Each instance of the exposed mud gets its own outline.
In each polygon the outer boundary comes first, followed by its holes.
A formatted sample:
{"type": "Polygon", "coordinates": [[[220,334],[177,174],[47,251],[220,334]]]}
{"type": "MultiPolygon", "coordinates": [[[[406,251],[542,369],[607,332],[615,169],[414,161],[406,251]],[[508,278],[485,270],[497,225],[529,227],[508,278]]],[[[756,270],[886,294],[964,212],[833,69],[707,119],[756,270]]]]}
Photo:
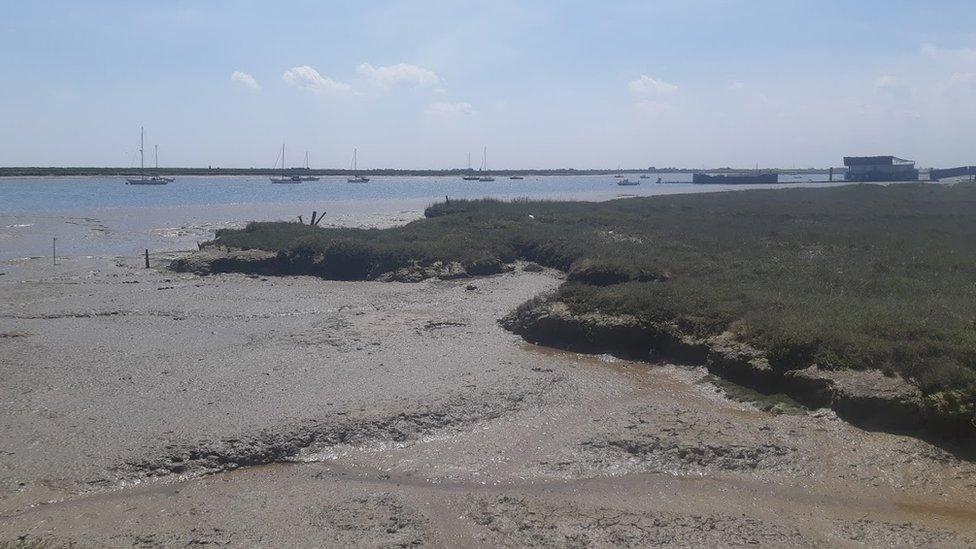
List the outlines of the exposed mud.
{"type": "Polygon", "coordinates": [[[505,496],[477,502],[470,511],[474,520],[489,531],[481,540],[488,545],[528,547],[663,547],[671,546],[698,547],[762,545],[767,546],[812,546],[797,530],[782,527],[745,516],[723,515],[685,515],[663,512],[634,512],[611,508],[587,508],[576,505],[555,506],[545,502],[505,496]]]}
{"type": "Polygon", "coordinates": [[[876,371],[828,371],[813,366],[800,370],[781,370],[771,367],[763,352],[736,341],[728,334],[700,339],[683,334],[678,327],[668,324],[649,324],[633,316],[573,313],[565,303],[537,297],[500,320],[503,326],[535,343],[588,352],[604,352],[641,360],[676,360],[705,366],[714,375],[766,394],[782,393],[811,408],[830,408],[846,420],[862,427],[918,436],[971,458],[976,456],[976,422],[966,414],[961,415],[949,406],[933,407],[928,405],[917,388],[897,377],[887,377],[876,371]]]}
{"type": "MultiPolygon", "coordinates": [[[[556,273],[521,270],[468,282],[456,280],[411,283],[347,282],[224,274],[204,277],[141,267],[141,259],[66,259],[54,272],[44,260],[10,263],[0,278],[0,333],[30,333],[0,340],[0,542],[22,539],[86,546],[431,546],[440,547],[507,546],[973,546],[976,538],[976,465],[916,438],[858,429],[828,410],[784,409],[732,399],[710,382],[708,369],[561,351],[528,344],[496,323],[518,304],[561,283],[556,273]]],[[[173,257],[153,257],[154,268],[166,265],[173,257]]]]}
{"type": "MultiPolygon", "coordinates": [[[[120,466],[111,469],[119,482],[126,483],[147,478],[176,474],[186,476],[196,476],[269,463],[313,461],[323,454],[339,446],[363,446],[379,442],[403,443],[427,435],[470,426],[476,423],[494,419],[518,409],[526,398],[525,394],[507,393],[500,395],[480,395],[479,400],[461,396],[438,406],[380,417],[367,417],[371,414],[354,413],[357,417],[344,417],[346,412],[329,420],[308,422],[302,425],[264,430],[252,435],[196,444],[170,444],[161,449],[162,455],[148,459],[130,460],[120,466]]],[[[102,486],[111,482],[106,478],[93,483],[102,486]]]]}
{"type": "Polygon", "coordinates": [[[423,514],[405,505],[396,495],[389,493],[380,493],[364,497],[352,498],[320,506],[309,505],[306,510],[309,524],[329,533],[336,546],[349,547],[418,547],[430,544],[429,522],[423,514]]]}

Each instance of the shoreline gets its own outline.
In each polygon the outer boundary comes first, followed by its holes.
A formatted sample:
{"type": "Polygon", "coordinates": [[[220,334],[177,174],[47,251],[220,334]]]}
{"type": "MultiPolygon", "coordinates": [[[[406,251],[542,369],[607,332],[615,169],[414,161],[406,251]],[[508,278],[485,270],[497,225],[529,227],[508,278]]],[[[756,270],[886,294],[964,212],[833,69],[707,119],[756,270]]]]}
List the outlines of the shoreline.
{"type": "MultiPolygon", "coordinates": [[[[524,545],[715,545],[842,546],[880,539],[897,546],[976,546],[976,509],[971,498],[976,472],[971,463],[913,437],[861,430],[826,410],[788,410],[737,399],[714,383],[705,368],[656,360],[641,362],[534,346],[497,322],[523,302],[562,284],[565,275],[549,268],[536,273],[522,265],[493,276],[416,282],[334,281],[315,277],[176,273],[165,268],[187,252],[157,252],[147,270],[136,253],[70,258],[52,268],[47,258],[0,262],[0,395],[6,405],[0,413],[0,541],[90,545],[414,545],[454,547],[524,545]]],[[[348,226],[395,222],[408,208],[383,216],[347,216],[348,226]]]]}
{"type": "MultiPolygon", "coordinates": [[[[52,237],[58,237],[61,255],[71,257],[135,255],[148,248],[151,252],[194,249],[197,242],[211,239],[217,228],[242,227],[246,221],[296,220],[297,215],[310,216],[312,210],[329,212],[322,226],[348,227],[365,226],[385,228],[419,219],[428,205],[443,199],[443,195],[403,198],[397,197],[336,199],[332,197],[312,198],[304,200],[286,199],[275,202],[250,202],[246,201],[204,204],[160,205],[125,205],[58,209],[0,210],[0,261],[28,257],[50,257],[52,237]]],[[[526,197],[561,201],[576,200],[599,202],[635,196],[631,189],[611,188],[584,192],[549,193],[477,193],[476,196],[488,196],[511,200],[526,197]]],[[[661,195],[747,191],[739,185],[717,188],[710,185],[688,185],[660,185],[661,195]]],[[[773,188],[804,187],[806,183],[781,183],[773,188]]]]}
{"type": "Polygon", "coordinates": [[[152,541],[164,545],[204,542],[245,545],[421,544],[442,546],[563,544],[574,538],[601,545],[625,538],[640,546],[662,538],[685,544],[850,544],[860,535],[880,536],[910,545],[970,544],[976,541],[976,510],[971,504],[972,466],[924,442],[907,437],[859,430],[827,411],[780,413],[730,399],[710,382],[704,368],[637,362],[531,346],[496,322],[519,303],[560,283],[559,273],[515,271],[489,277],[413,283],[328,281],[310,277],[266,277],[235,274],[200,276],[167,272],[163,253],[145,270],[140,258],[72,260],[53,273],[40,260],[17,266],[0,279],[0,333],[21,335],[0,338],[3,410],[0,437],[9,442],[0,456],[0,541],[17,539],[101,545],[152,541]],[[627,517],[619,526],[606,527],[608,517],[627,517]]]}

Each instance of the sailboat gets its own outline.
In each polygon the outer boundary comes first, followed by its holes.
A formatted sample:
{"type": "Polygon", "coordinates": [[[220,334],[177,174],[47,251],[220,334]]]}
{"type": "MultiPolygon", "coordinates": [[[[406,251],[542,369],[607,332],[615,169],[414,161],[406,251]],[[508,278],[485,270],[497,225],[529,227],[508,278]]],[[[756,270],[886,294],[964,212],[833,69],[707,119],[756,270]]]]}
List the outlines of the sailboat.
{"type": "MultiPolygon", "coordinates": [[[[173,178],[168,178],[157,175],[146,177],[144,165],[144,128],[140,127],[140,176],[137,178],[126,178],[126,184],[133,185],[164,185],[173,181],[173,178]]],[[[156,167],[158,170],[158,148],[157,146],[156,167]]]]}
{"type": "Polygon", "coordinates": [[[477,181],[490,182],[494,181],[494,178],[489,175],[482,173],[487,170],[487,165],[486,146],[483,150],[483,158],[481,167],[478,171],[482,174],[477,181]]]}
{"type": "Polygon", "coordinates": [[[468,156],[467,171],[467,175],[463,175],[463,180],[472,181],[480,180],[480,176],[474,174],[471,165],[471,155],[469,151],[468,156]]]}
{"type": "Polygon", "coordinates": [[[370,181],[370,179],[362,175],[357,175],[358,167],[358,149],[354,149],[353,161],[352,163],[353,167],[352,168],[353,176],[347,179],[347,182],[352,183],[365,183],[370,181]]]}
{"type": "MultiPolygon", "coordinates": [[[[311,175],[304,175],[299,177],[303,181],[318,181],[319,177],[311,175]]],[[[310,171],[309,164],[309,160],[308,151],[305,151],[305,168],[306,172],[310,171]]]]}
{"type": "Polygon", "coordinates": [[[158,164],[158,144],[154,144],[154,167],[155,173],[151,177],[151,179],[155,179],[165,183],[173,182],[174,178],[169,177],[165,177],[158,174],[159,169],[158,164]]]}
{"type": "Polygon", "coordinates": [[[282,168],[281,175],[277,177],[273,176],[269,178],[272,184],[297,184],[302,182],[302,178],[297,175],[288,176],[286,173],[285,162],[285,145],[282,143],[281,156],[281,164],[282,168]]]}

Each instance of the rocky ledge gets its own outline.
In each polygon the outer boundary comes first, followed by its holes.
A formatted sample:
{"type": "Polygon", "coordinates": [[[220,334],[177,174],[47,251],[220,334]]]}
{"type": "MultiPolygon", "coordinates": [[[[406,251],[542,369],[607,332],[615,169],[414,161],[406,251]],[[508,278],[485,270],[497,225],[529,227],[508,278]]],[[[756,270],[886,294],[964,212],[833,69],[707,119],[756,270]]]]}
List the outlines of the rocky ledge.
{"type": "Polygon", "coordinates": [[[610,353],[627,359],[646,360],[661,358],[705,366],[713,375],[766,394],[784,393],[810,408],[830,408],[847,421],[863,428],[916,436],[944,446],[948,445],[972,456],[976,432],[972,409],[953,404],[952,394],[923,395],[916,387],[899,377],[888,377],[877,371],[825,370],[813,365],[789,369],[773,368],[762,351],[738,341],[729,333],[701,339],[686,336],[673,324],[647,322],[635,316],[592,313],[575,313],[563,302],[538,299],[524,305],[501,320],[502,326],[531,342],[581,352],[610,353]]]}
{"type": "Polygon", "coordinates": [[[168,267],[172,270],[178,272],[189,272],[200,275],[206,275],[220,273],[238,272],[248,274],[272,274],[278,266],[278,259],[277,254],[271,252],[259,250],[229,250],[213,248],[205,248],[201,251],[191,253],[173,260],[168,267]]]}

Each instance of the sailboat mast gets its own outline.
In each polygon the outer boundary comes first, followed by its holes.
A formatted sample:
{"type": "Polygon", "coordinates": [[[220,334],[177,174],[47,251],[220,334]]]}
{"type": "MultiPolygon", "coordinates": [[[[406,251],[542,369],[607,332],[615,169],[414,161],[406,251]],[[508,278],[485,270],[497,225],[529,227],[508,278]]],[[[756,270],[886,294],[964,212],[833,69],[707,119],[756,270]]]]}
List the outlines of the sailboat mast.
{"type": "Polygon", "coordinates": [[[468,152],[467,164],[467,168],[470,173],[471,170],[471,154],[472,153],[468,152]]]}
{"type": "Polygon", "coordinates": [[[308,151],[305,151],[305,169],[308,170],[309,168],[309,156],[308,151]]]}
{"type": "Polygon", "coordinates": [[[140,172],[144,172],[144,127],[140,126],[140,172]]]}
{"type": "Polygon", "coordinates": [[[282,173],[284,176],[285,170],[285,145],[283,142],[282,147],[282,152],[281,156],[282,160],[282,173]]]}
{"type": "Polygon", "coordinates": [[[358,158],[357,160],[358,153],[358,149],[354,147],[354,162],[353,171],[356,172],[358,171],[358,158]]]}
{"type": "Polygon", "coordinates": [[[154,157],[155,169],[158,170],[158,144],[154,144],[154,157]]]}

